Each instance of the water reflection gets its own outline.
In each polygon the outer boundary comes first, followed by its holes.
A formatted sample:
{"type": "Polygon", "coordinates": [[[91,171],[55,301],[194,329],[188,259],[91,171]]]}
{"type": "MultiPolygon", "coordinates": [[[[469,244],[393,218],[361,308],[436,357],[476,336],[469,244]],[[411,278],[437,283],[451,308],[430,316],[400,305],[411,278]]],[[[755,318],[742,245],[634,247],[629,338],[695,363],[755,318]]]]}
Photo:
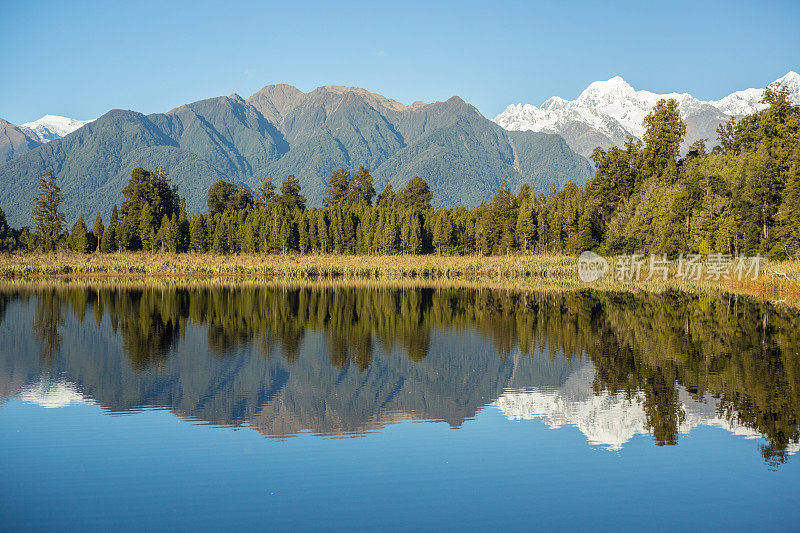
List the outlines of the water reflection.
{"type": "Polygon", "coordinates": [[[657,445],[673,445],[696,425],[713,425],[747,437],[765,436],[762,454],[770,465],[780,464],[798,449],[800,404],[800,339],[796,311],[733,296],[700,296],[677,293],[631,295],[590,292],[549,294],[462,289],[219,287],[194,289],[152,288],[131,290],[122,288],[22,290],[0,293],[0,399],[18,394],[52,408],[87,398],[116,413],[151,406],[169,409],[178,415],[220,425],[251,425],[268,436],[289,436],[304,430],[325,435],[359,434],[403,418],[445,421],[457,428],[490,403],[512,420],[537,418],[552,426],[575,425],[593,442],[617,450],[637,434],[649,433],[657,445]]]}

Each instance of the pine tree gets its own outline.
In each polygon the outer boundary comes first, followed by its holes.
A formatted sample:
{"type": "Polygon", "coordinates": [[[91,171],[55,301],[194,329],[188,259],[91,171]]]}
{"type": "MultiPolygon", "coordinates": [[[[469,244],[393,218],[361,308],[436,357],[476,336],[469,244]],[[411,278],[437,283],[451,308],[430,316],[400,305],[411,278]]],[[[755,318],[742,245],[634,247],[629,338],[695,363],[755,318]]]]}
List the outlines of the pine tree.
{"type": "Polygon", "coordinates": [[[155,222],[153,210],[149,203],[145,202],[141,208],[139,219],[138,232],[141,243],[142,249],[146,251],[151,252],[155,250],[156,238],[155,222]]]}
{"type": "Polygon", "coordinates": [[[3,210],[0,207],[0,252],[11,252],[17,245],[16,241],[13,234],[13,231],[7,222],[6,216],[3,210]]]}
{"type": "Polygon", "coordinates": [[[117,250],[117,238],[118,224],[119,222],[117,205],[115,204],[112,210],[112,213],[109,220],[109,224],[103,234],[103,238],[101,242],[101,253],[110,253],[117,250]]]}
{"type": "Polygon", "coordinates": [[[437,213],[433,229],[432,243],[438,254],[441,255],[443,250],[447,250],[450,246],[452,237],[452,225],[449,214],[445,208],[441,208],[437,213]]]}
{"type": "Polygon", "coordinates": [[[83,254],[87,253],[89,250],[89,240],[87,232],[87,227],[82,216],[81,215],[73,226],[69,236],[69,247],[72,251],[83,254]]]}
{"type": "Polygon", "coordinates": [[[134,241],[133,236],[134,228],[130,225],[128,217],[121,217],[117,225],[115,233],[116,241],[116,247],[118,251],[127,251],[131,249],[134,241]]]}
{"type": "Polygon", "coordinates": [[[147,240],[152,245],[159,225],[164,215],[171,216],[179,211],[179,199],[176,187],[170,185],[168,175],[160,166],[152,172],[139,167],[132,170],[128,183],[122,190],[124,198],[120,211],[120,218],[126,221],[126,225],[132,233],[129,237],[131,245],[135,246],[147,240]],[[145,204],[149,205],[150,228],[152,235],[144,236],[140,233],[141,225],[141,213],[145,208],[145,204]]]}
{"type": "Polygon", "coordinates": [[[289,175],[283,183],[281,187],[281,194],[278,199],[280,204],[288,211],[291,211],[295,209],[304,210],[306,206],[306,200],[305,196],[301,195],[301,187],[298,179],[293,175],[289,175]]]}
{"type": "Polygon", "coordinates": [[[785,254],[796,254],[800,249],[800,141],[794,148],[786,178],[785,188],[783,192],[783,198],[777,216],[780,225],[779,234],[785,244],[785,254]]]}
{"type": "Polygon", "coordinates": [[[385,207],[383,208],[393,207],[395,200],[395,194],[392,187],[391,183],[387,182],[384,187],[382,191],[378,196],[375,204],[379,207],[385,207]]]}
{"type": "Polygon", "coordinates": [[[575,254],[579,254],[584,251],[591,250],[598,245],[593,236],[591,218],[589,212],[585,212],[580,215],[577,231],[571,242],[570,251],[575,254]]]}
{"type": "Polygon", "coordinates": [[[226,221],[221,213],[219,213],[214,217],[215,221],[211,247],[211,252],[215,254],[226,254],[230,252],[228,229],[226,221]]]}
{"type": "Polygon", "coordinates": [[[242,236],[240,246],[241,252],[251,254],[256,253],[258,245],[257,230],[254,224],[256,217],[255,213],[247,215],[242,224],[242,236]]]}
{"type": "Polygon", "coordinates": [[[672,99],[666,100],[662,99],[658,101],[651,112],[645,117],[644,122],[646,129],[643,139],[645,144],[645,151],[649,166],[654,174],[658,174],[664,171],[668,165],[673,164],[679,153],[681,143],[686,133],[686,126],[679,113],[677,100],[672,99]]]}
{"type": "Polygon", "coordinates": [[[275,186],[271,177],[264,176],[259,180],[257,190],[256,188],[257,201],[260,206],[265,206],[272,200],[275,195],[275,186]]]}
{"type": "Polygon", "coordinates": [[[327,207],[331,207],[344,205],[347,201],[347,196],[350,183],[350,173],[342,168],[334,171],[329,179],[323,204],[327,207]]]}
{"type": "Polygon", "coordinates": [[[175,253],[178,251],[180,236],[179,237],[178,221],[177,214],[170,217],[164,215],[159,231],[159,241],[163,251],[170,253],[175,253]]]}
{"type": "Polygon", "coordinates": [[[514,240],[516,221],[516,212],[517,208],[515,196],[510,191],[507,181],[503,180],[498,190],[493,199],[491,209],[491,226],[487,228],[490,232],[493,246],[497,252],[508,254],[514,246],[514,240]]]}
{"type": "Polygon", "coordinates": [[[191,218],[189,231],[190,235],[190,249],[196,253],[206,253],[208,250],[208,239],[205,221],[205,217],[202,213],[198,213],[191,218]]]}
{"type": "Polygon", "coordinates": [[[347,191],[347,205],[362,205],[371,206],[373,198],[375,194],[375,190],[373,186],[373,178],[370,174],[368,169],[363,166],[361,166],[351,179],[347,191]]]}
{"type": "Polygon", "coordinates": [[[326,253],[332,249],[332,244],[325,210],[319,210],[317,213],[317,232],[320,245],[320,253],[326,253]]]}
{"type": "Polygon", "coordinates": [[[308,253],[311,248],[311,244],[307,219],[304,213],[298,211],[295,218],[296,222],[295,223],[298,229],[298,245],[300,253],[308,253]]]}
{"type": "Polygon", "coordinates": [[[90,247],[93,251],[100,251],[100,245],[102,241],[105,230],[102,219],[100,213],[97,213],[93,226],[92,233],[92,237],[90,247]]]}
{"type": "Polygon", "coordinates": [[[59,208],[63,202],[63,195],[60,188],[56,183],[56,177],[48,172],[40,176],[39,188],[40,192],[34,203],[33,217],[36,223],[36,235],[44,251],[53,251],[64,228],[65,220],[64,214],[60,212],[59,208]]]}
{"type": "Polygon", "coordinates": [[[528,253],[535,248],[537,223],[533,204],[529,196],[523,196],[518,211],[516,225],[516,240],[523,252],[528,253]]]}
{"type": "Polygon", "coordinates": [[[397,195],[396,202],[404,208],[422,211],[430,208],[430,202],[432,198],[432,193],[427,182],[421,178],[415,175],[397,195]]]}
{"type": "Polygon", "coordinates": [[[190,241],[189,228],[189,221],[187,212],[185,199],[181,199],[178,220],[178,245],[177,252],[186,252],[189,248],[190,241]]]}

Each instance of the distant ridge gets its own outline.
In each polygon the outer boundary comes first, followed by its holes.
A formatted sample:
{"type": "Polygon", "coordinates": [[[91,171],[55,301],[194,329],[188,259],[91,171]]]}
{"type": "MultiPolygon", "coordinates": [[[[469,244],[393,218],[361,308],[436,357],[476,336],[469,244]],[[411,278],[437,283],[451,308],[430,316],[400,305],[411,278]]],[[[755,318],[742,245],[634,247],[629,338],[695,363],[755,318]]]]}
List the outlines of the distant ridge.
{"type": "Polygon", "coordinates": [[[279,185],[289,173],[297,176],[310,206],[321,205],[328,177],[336,168],[356,169],[363,164],[372,171],[378,191],[388,181],[398,188],[416,174],[428,180],[434,193],[433,205],[474,205],[493,196],[503,179],[516,191],[524,182],[545,193],[552,183],[561,188],[569,179],[581,184],[593,174],[589,161],[574,152],[558,135],[530,132],[506,132],[457,96],[444,102],[403,104],[360,88],[324,86],[307,93],[288,85],[269,85],[246,99],[238,95],[222,96],[183,105],[167,112],[149,115],[116,109],[58,139],[40,145],[0,166],[0,203],[12,225],[31,225],[31,207],[40,173],[55,172],[65,195],[64,209],[69,221],[98,212],[108,214],[114,204],[122,202],[121,192],[133,167],[164,167],[192,210],[205,210],[208,187],[220,178],[254,187],[261,176],[271,176],[279,185]]]}

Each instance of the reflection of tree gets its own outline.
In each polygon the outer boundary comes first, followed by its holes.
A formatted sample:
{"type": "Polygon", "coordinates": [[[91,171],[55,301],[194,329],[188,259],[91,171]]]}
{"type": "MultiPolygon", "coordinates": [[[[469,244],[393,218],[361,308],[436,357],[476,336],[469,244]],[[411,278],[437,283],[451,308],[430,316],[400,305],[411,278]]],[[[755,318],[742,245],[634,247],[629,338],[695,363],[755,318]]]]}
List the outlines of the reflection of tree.
{"type": "Polygon", "coordinates": [[[670,379],[664,372],[657,369],[644,375],[643,386],[644,402],[647,427],[653,433],[653,437],[658,445],[676,445],[679,428],[685,419],[685,414],[681,403],[678,398],[678,393],[674,379],[670,379]]]}
{"type": "Polygon", "coordinates": [[[12,295],[5,293],[0,292],[0,323],[1,325],[5,317],[7,308],[9,304],[14,298],[12,295]]]}
{"type": "Polygon", "coordinates": [[[155,365],[163,364],[174,343],[180,338],[182,323],[180,312],[183,308],[180,304],[183,293],[152,291],[132,291],[116,299],[117,306],[118,327],[123,340],[123,346],[128,353],[132,366],[139,370],[155,365]]]}
{"type": "Polygon", "coordinates": [[[674,441],[671,434],[683,420],[673,384],[677,382],[699,396],[710,393],[719,398],[720,415],[763,433],[769,442],[762,452],[769,463],[778,463],[785,459],[786,448],[800,439],[798,415],[800,411],[800,373],[796,355],[800,336],[794,324],[796,313],[772,308],[767,304],[734,297],[693,296],[675,293],[637,297],[597,296],[598,302],[602,305],[605,325],[600,334],[600,343],[586,350],[598,368],[596,387],[614,390],[638,390],[644,393],[648,421],[658,443],[668,444],[674,441]]]}
{"type": "Polygon", "coordinates": [[[41,342],[40,358],[43,364],[48,365],[52,362],[54,356],[59,350],[61,345],[62,339],[59,328],[64,325],[64,317],[62,311],[62,303],[55,291],[50,290],[42,293],[38,296],[35,316],[33,324],[33,330],[35,335],[41,342]]]}
{"type": "MultiPolygon", "coordinates": [[[[97,291],[42,291],[38,296],[35,331],[42,344],[42,360],[48,360],[58,351],[63,310],[70,309],[81,319],[91,306],[97,325],[106,320],[121,336],[133,367],[138,370],[163,363],[189,323],[206,328],[209,349],[221,357],[229,357],[235,349],[251,344],[260,347],[266,355],[277,352],[293,364],[308,333],[322,334],[330,363],[337,368],[364,371],[371,365],[378,346],[387,352],[396,347],[417,363],[426,358],[436,331],[468,330],[478,332],[492,341],[501,358],[512,352],[530,354],[546,348],[552,354],[591,358],[596,369],[595,392],[623,393],[642,401],[650,430],[658,444],[675,444],[684,415],[679,401],[677,383],[699,397],[711,394],[717,398],[721,416],[765,434],[768,442],[762,453],[768,462],[777,464],[785,460],[787,447],[800,440],[800,328],[796,327],[797,313],[748,299],[717,295],[600,293],[589,291],[554,294],[459,289],[323,288],[251,288],[216,286],[193,290],[158,288],[135,290],[104,289],[97,291]]],[[[7,303],[0,298],[0,315],[7,303]]]]}

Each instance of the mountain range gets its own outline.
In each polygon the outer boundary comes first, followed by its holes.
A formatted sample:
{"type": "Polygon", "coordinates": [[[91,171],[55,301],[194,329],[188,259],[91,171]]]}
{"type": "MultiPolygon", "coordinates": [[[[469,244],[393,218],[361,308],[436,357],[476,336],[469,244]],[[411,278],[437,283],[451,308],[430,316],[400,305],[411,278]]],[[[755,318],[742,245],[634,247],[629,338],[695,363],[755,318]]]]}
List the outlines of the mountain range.
{"type": "MultiPolygon", "coordinates": [[[[321,205],[328,177],[337,168],[355,169],[362,165],[372,170],[377,191],[388,181],[397,189],[416,174],[426,179],[434,192],[433,205],[465,205],[470,207],[492,196],[504,178],[514,191],[525,182],[544,193],[552,184],[560,188],[569,179],[581,185],[594,173],[588,159],[595,147],[622,146],[628,138],[641,139],[644,133],[643,119],[660,98],[675,98],[688,128],[683,150],[697,139],[708,139],[708,146],[716,144],[716,127],[730,117],[741,117],[764,108],[760,101],[765,89],[745,89],[716,100],[702,101],[685,92],[661,94],[635,89],[619,76],[590,84],[574,101],[554,96],[538,107],[528,104],[511,105],[491,122],[457,96],[444,102],[404,104],[357,87],[325,86],[307,93],[289,85],[269,85],[246,99],[236,94],[186,104],[165,113],[146,115],[133,111],[113,110],[92,122],[51,115],[17,126],[0,119],[0,204],[13,226],[32,225],[31,207],[40,173],[56,173],[65,196],[64,210],[69,221],[98,212],[108,214],[120,197],[131,170],[137,166],[166,168],[191,210],[204,210],[208,187],[221,178],[253,188],[261,176],[271,176],[278,185],[290,174],[297,175],[310,206],[321,205]]],[[[800,103],[800,75],[792,71],[775,81],[786,87],[793,102],[800,103]]]]}
{"type": "Polygon", "coordinates": [[[507,132],[457,96],[444,102],[403,104],[359,88],[326,86],[307,93],[288,85],[271,85],[245,99],[236,94],[186,104],[165,113],[146,115],[134,111],[114,110],[64,136],[44,143],[34,129],[6,124],[1,145],[7,161],[0,169],[0,203],[13,226],[32,225],[31,211],[40,173],[54,172],[66,198],[63,209],[69,221],[81,214],[91,217],[95,212],[109,213],[113,204],[122,202],[121,192],[133,168],[164,166],[191,210],[205,210],[208,187],[220,178],[253,187],[262,176],[272,176],[278,186],[289,173],[297,176],[310,206],[321,205],[328,177],[337,168],[357,169],[362,164],[372,171],[378,191],[389,181],[397,189],[417,174],[428,181],[434,194],[433,205],[474,205],[492,196],[504,178],[515,191],[525,182],[544,192],[553,184],[560,188],[569,179],[582,184],[593,174],[589,160],[575,153],[559,135],[537,132],[507,132]]]}
{"type": "MultiPolygon", "coordinates": [[[[612,146],[622,146],[628,138],[641,139],[644,133],[643,120],[658,100],[671,98],[678,101],[680,112],[687,125],[687,130],[683,150],[699,139],[707,139],[707,147],[715,146],[717,140],[716,127],[732,116],[739,118],[765,108],[761,101],[765,89],[752,88],[732,93],[718,100],[702,101],[687,93],[675,93],[659,94],[643,90],[636,90],[621,77],[617,76],[605,81],[592,82],[574,101],[555,96],[548,99],[539,107],[529,104],[511,104],[493,120],[507,130],[545,132],[561,135],[573,150],[588,158],[596,146],[606,149],[612,146]]],[[[772,83],[779,83],[788,89],[792,102],[800,104],[800,74],[792,71],[772,83]]]]}

